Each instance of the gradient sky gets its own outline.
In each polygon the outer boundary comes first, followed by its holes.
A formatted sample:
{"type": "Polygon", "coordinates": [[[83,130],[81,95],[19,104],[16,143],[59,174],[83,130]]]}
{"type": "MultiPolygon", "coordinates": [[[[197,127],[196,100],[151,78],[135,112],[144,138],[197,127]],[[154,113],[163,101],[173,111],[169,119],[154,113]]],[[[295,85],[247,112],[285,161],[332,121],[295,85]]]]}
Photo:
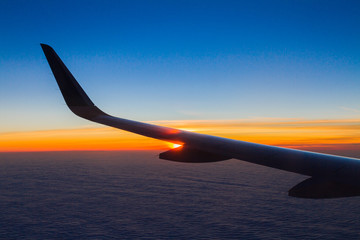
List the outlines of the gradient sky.
{"type": "MultiPolygon", "coordinates": [[[[98,107],[114,115],[142,121],[180,120],[197,121],[223,121],[242,119],[256,119],[337,120],[342,123],[350,120],[352,127],[360,115],[360,1],[162,1],[15,1],[1,0],[0,5],[0,111],[0,138],[8,139],[9,133],[15,133],[95,128],[100,126],[74,116],[67,108],[40,47],[39,43],[47,43],[54,48],[98,107]]],[[[354,129],[359,133],[358,123],[354,129]]],[[[358,138],[351,143],[360,143],[358,138]]]]}

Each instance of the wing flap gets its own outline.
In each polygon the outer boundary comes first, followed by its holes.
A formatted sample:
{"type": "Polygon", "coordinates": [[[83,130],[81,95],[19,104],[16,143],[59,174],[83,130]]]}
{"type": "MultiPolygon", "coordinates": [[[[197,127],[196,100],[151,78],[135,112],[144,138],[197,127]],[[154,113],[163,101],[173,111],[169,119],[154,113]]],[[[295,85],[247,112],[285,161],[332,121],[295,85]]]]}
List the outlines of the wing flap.
{"type": "Polygon", "coordinates": [[[167,151],[160,154],[158,158],[162,159],[179,162],[200,163],[221,161],[231,159],[231,157],[226,156],[208,152],[189,147],[185,145],[167,151]]]}

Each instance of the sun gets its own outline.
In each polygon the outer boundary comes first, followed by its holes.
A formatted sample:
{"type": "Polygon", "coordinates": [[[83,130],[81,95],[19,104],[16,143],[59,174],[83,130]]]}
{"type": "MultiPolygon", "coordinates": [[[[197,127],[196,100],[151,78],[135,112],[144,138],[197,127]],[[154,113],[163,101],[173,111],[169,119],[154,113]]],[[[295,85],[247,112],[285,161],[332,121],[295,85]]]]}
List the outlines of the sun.
{"type": "Polygon", "coordinates": [[[181,145],[183,144],[179,144],[167,142],[167,145],[172,149],[178,148],[183,146],[181,145]]]}

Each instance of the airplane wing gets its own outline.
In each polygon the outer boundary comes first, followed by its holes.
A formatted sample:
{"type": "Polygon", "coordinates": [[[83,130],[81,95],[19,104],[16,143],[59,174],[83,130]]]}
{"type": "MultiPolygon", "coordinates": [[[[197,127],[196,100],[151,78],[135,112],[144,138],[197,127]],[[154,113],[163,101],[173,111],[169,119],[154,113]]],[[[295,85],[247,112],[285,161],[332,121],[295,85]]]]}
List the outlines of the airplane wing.
{"type": "Polygon", "coordinates": [[[360,196],[360,159],[351,158],[278,147],[259,144],[213,136],[144,123],[136,121],[115,117],[103,112],[97,107],[93,103],[56,53],[51,47],[45,44],[41,44],[41,46],[67,105],[73,113],[88,120],[113,127],[145,136],[174,143],[181,144],[181,147],[169,150],[160,154],[159,158],[173,161],[197,163],[221,161],[233,158],[278,169],[309,176],[309,178],[289,190],[289,196],[308,198],[332,198],[337,197],[360,196]]]}

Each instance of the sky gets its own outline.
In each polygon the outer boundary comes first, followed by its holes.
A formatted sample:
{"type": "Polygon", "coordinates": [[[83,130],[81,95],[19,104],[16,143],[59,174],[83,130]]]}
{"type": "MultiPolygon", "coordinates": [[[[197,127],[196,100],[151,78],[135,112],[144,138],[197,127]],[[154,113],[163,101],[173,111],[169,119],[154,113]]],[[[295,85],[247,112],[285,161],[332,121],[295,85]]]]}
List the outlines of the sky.
{"type": "Polygon", "coordinates": [[[94,149],[144,149],[166,147],[164,143],[160,143],[98,125],[76,117],[67,108],[40,47],[40,43],[46,43],[53,47],[96,105],[105,111],[119,117],[177,127],[185,123],[184,129],[244,140],[276,145],[301,147],[313,144],[335,146],[360,147],[360,1],[354,1],[147,1],[16,1],[1,0],[0,5],[0,133],[1,151],[75,150],[94,149]]]}

